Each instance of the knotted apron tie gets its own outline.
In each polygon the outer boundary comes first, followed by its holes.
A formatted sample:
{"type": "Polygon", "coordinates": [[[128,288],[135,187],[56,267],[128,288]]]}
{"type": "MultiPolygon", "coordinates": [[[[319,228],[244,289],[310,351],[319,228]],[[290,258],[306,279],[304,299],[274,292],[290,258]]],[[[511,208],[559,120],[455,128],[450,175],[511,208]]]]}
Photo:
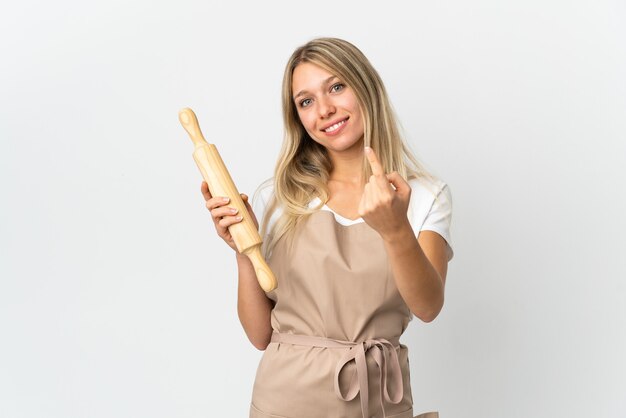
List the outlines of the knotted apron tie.
{"type": "Polygon", "coordinates": [[[273,332],[271,342],[314,347],[347,349],[346,353],[338,362],[335,370],[334,385],[336,396],[345,401],[352,401],[359,392],[363,418],[369,418],[369,396],[368,375],[366,355],[371,355],[379,368],[380,398],[380,403],[383,413],[383,417],[386,417],[384,407],[383,396],[386,401],[393,404],[398,404],[403,398],[403,384],[401,370],[395,346],[399,346],[399,338],[393,339],[395,344],[385,339],[371,339],[361,342],[356,342],[337,340],[320,337],[273,332]],[[340,376],[345,366],[353,361],[356,365],[356,375],[352,375],[345,396],[340,385],[340,376]],[[390,389],[387,383],[390,378],[394,384],[391,396],[390,389]]]}

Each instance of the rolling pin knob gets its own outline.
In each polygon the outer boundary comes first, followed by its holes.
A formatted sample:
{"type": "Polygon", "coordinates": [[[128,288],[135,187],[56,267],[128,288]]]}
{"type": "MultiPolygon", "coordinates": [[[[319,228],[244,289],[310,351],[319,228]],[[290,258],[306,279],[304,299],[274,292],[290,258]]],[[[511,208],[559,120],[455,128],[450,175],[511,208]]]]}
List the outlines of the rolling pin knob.
{"type": "Polygon", "coordinates": [[[254,267],[259,284],[265,292],[269,292],[273,290],[277,287],[276,279],[264,259],[261,253],[260,246],[256,246],[243,253],[248,256],[254,267]]]}
{"type": "Polygon", "coordinates": [[[183,108],[179,113],[179,120],[184,129],[186,130],[195,146],[198,147],[207,144],[207,142],[201,132],[197,118],[194,112],[189,108],[183,108]]]}

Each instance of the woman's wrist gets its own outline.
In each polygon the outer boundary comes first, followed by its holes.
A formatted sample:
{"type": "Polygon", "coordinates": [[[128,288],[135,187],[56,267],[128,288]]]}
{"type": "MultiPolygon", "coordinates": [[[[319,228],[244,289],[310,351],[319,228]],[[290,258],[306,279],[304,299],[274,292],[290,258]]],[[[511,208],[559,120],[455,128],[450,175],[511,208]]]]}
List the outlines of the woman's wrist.
{"type": "Polygon", "coordinates": [[[250,271],[255,272],[255,268],[252,262],[248,256],[244,254],[237,252],[236,254],[236,258],[237,266],[240,271],[250,271]]]}
{"type": "Polygon", "coordinates": [[[398,243],[404,243],[412,241],[411,238],[414,238],[414,233],[412,227],[408,219],[404,222],[398,227],[394,228],[391,231],[381,235],[385,243],[388,244],[394,245],[398,243]]]}
{"type": "Polygon", "coordinates": [[[248,257],[244,254],[239,252],[240,251],[235,250],[236,258],[238,264],[243,263],[249,263],[250,261],[248,257]]]}

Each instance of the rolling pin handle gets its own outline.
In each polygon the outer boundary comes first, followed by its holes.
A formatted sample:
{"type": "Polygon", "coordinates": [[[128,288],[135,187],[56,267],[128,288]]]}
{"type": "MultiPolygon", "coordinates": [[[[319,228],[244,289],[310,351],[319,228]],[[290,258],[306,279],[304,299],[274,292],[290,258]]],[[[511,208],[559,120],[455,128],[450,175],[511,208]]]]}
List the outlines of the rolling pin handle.
{"type": "Polygon", "coordinates": [[[204,144],[208,144],[202,133],[200,129],[198,121],[196,116],[192,109],[188,108],[183,108],[179,113],[179,120],[184,129],[186,130],[195,146],[197,147],[204,144]]]}
{"type": "Polygon", "coordinates": [[[261,287],[265,292],[269,292],[277,288],[277,281],[271,270],[265,261],[261,253],[260,246],[256,246],[244,252],[250,259],[254,267],[257,279],[261,287]]]}

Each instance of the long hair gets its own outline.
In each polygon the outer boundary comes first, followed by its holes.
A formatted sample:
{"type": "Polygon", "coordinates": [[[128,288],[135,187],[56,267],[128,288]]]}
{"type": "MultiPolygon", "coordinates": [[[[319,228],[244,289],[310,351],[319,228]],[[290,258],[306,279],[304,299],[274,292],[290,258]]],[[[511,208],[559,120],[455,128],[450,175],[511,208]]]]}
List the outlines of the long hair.
{"type": "MultiPolygon", "coordinates": [[[[325,148],[310,138],[300,120],[292,94],[293,70],[301,63],[310,63],[318,66],[339,78],[354,91],[364,120],[364,145],[372,148],[376,153],[386,173],[397,171],[405,180],[423,177],[432,178],[414,156],[402,138],[398,124],[380,76],[362,52],[349,42],[335,38],[317,38],[296,49],[291,56],[285,68],[282,86],[282,103],[284,127],[284,139],[273,177],[267,183],[273,181],[274,191],[260,226],[262,236],[269,232],[268,238],[264,244],[264,254],[269,255],[279,239],[290,232],[302,218],[317,210],[329,200],[329,194],[327,184],[332,167],[332,163],[325,148]],[[268,232],[267,228],[272,214],[280,208],[283,212],[268,232]],[[309,209],[309,204],[317,196],[322,203],[317,207],[309,209]]],[[[371,169],[364,154],[362,180],[371,177],[371,169]]]]}

